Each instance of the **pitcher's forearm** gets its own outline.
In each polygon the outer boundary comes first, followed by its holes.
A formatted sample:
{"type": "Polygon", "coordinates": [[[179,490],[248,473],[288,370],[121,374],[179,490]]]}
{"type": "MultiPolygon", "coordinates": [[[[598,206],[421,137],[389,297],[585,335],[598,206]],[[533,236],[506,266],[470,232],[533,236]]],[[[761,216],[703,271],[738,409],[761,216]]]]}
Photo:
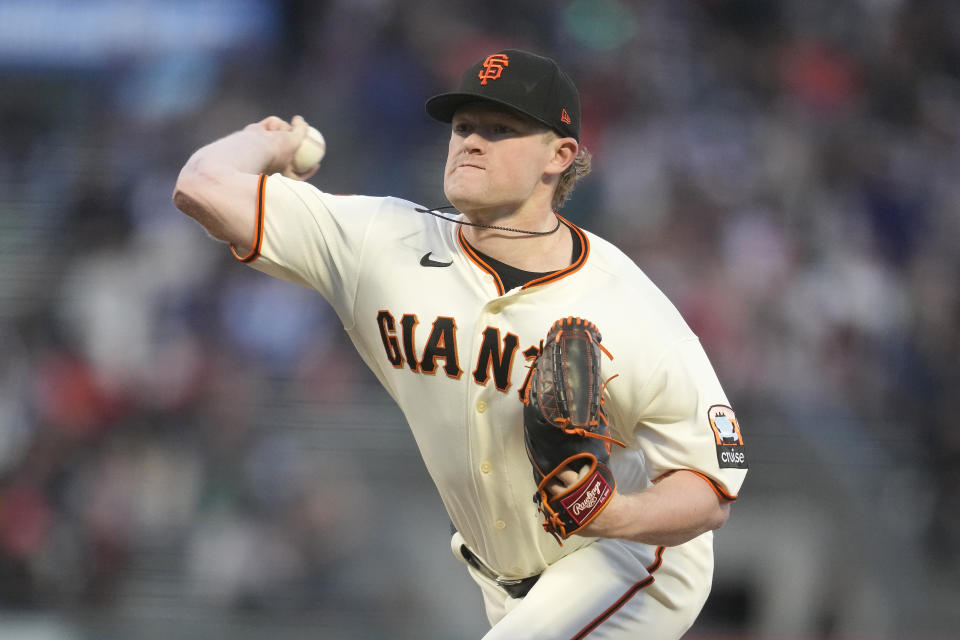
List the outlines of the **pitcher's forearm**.
{"type": "Polygon", "coordinates": [[[214,174],[226,171],[235,171],[251,174],[281,172],[285,167],[278,158],[278,146],[269,132],[248,128],[233,133],[198,149],[188,160],[181,172],[181,177],[186,173],[214,174]]]}
{"type": "Polygon", "coordinates": [[[723,525],[729,515],[730,504],[720,500],[708,484],[696,474],[685,471],[677,471],[645,490],[634,494],[616,494],[602,513],[589,525],[582,530],[582,535],[626,539],[655,545],[674,546],[688,541],[708,531],[716,529],[723,525]]]}
{"type": "Polygon", "coordinates": [[[271,116],[198,149],[189,159],[180,172],[173,194],[173,201],[177,208],[198,221],[213,237],[231,244],[239,250],[249,249],[253,240],[257,212],[256,207],[258,174],[282,173],[298,179],[305,179],[314,173],[299,175],[291,173],[294,153],[306,134],[308,125],[298,115],[290,124],[275,116],[271,116]]]}

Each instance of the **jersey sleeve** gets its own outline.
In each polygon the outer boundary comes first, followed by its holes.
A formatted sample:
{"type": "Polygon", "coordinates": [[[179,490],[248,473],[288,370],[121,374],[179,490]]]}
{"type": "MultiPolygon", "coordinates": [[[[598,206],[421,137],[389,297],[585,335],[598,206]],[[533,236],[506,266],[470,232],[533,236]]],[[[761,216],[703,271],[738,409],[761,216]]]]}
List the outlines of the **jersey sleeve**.
{"type": "Polygon", "coordinates": [[[622,411],[628,425],[620,430],[644,454],[651,481],[680,469],[697,472],[726,502],[735,500],[746,474],[747,464],[743,439],[738,422],[698,338],[692,337],[677,342],[666,350],[643,384],[629,393],[631,409],[622,411]]]}
{"type": "Polygon", "coordinates": [[[352,326],[354,303],[366,235],[381,205],[382,199],[363,196],[340,196],[324,193],[308,183],[289,179],[279,174],[260,176],[257,201],[257,220],[254,244],[248,255],[241,255],[232,249],[235,257],[264,273],[315,289],[331,304],[346,327],[352,326]]]}

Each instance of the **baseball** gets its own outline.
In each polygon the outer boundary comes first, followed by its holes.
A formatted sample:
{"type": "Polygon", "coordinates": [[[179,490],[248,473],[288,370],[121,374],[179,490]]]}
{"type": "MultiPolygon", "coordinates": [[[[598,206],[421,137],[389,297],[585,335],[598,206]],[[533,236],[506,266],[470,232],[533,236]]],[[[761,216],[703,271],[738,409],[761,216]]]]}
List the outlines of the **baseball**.
{"type": "Polygon", "coordinates": [[[326,149],[326,144],[323,135],[315,128],[310,125],[306,136],[296,151],[293,160],[293,168],[298,173],[305,173],[320,164],[325,155],[326,149]]]}

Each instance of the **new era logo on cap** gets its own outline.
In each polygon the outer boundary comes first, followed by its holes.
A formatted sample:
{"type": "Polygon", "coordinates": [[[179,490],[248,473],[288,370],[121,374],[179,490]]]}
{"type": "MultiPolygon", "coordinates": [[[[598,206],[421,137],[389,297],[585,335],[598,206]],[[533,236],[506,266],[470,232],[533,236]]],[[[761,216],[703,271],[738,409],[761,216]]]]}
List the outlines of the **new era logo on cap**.
{"type": "Polygon", "coordinates": [[[457,109],[470,102],[487,101],[505,106],[539,121],[564,137],[572,137],[579,140],[580,130],[580,104],[578,91],[572,81],[552,59],[524,51],[510,49],[491,54],[476,63],[464,73],[458,90],[433,96],[426,102],[426,110],[434,119],[449,123],[457,109]]]}

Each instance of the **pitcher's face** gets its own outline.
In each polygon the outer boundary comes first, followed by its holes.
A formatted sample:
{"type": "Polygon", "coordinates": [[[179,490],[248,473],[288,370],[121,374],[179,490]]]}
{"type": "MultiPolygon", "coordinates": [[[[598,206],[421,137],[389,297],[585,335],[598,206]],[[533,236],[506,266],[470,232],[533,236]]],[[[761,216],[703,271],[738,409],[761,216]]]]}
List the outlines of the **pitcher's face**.
{"type": "Polygon", "coordinates": [[[519,208],[542,182],[554,151],[552,142],[558,138],[546,127],[531,119],[507,109],[488,103],[473,103],[460,108],[454,115],[444,176],[444,192],[449,201],[459,210],[465,213],[506,207],[519,208]]]}

